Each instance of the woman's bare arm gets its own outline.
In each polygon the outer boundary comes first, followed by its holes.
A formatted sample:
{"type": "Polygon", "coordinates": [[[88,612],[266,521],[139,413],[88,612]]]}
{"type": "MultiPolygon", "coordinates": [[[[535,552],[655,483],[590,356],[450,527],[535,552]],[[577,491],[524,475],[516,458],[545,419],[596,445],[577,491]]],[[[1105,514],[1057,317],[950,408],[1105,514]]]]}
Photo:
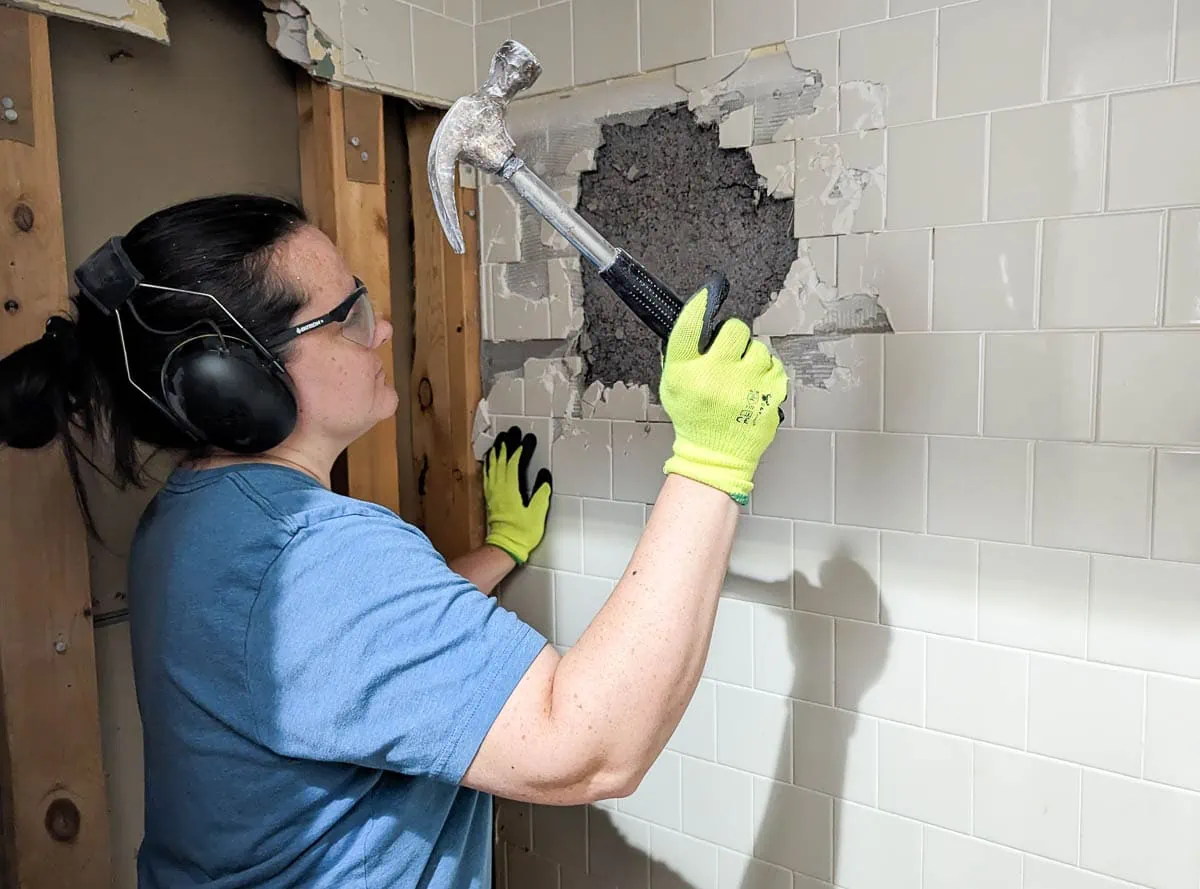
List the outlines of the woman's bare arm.
{"type": "Polygon", "coordinates": [[[466,579],[487,595],[492,595],[499,584],[512,572],[516,565],[512,557],[497,547],[485,544],[477,549],[450,562],[449,566],[452,571],[466,579]]]}

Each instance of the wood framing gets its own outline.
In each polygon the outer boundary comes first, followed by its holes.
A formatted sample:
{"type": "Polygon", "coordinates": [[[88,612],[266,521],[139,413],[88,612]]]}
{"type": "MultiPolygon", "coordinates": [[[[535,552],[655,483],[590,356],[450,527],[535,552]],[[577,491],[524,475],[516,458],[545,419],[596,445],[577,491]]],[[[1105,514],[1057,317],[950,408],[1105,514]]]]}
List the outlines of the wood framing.
{"type": "MultiPolygon", "coordinates": [[[[299,74],[297,84],[300,124],[303,201],[312,221],[335,243],[356,275],[367,285],[378,317],[390,320],[392,314],[385,156],[383,142],[382,96],[353,88],[340,89],[299,74]]],[[[400,469],[397,456],[397,423],[381,423],[348,449],[344,461],[347,493],[400,512],[400,469]]],[[[380,349],[388,379],[394,383],[395,373],[390,343],[380,349]]]]}
{"type": "Polygon", "coordinates": [[[429,147],[443,112],[412,112],[407,129],[413,200],[415,334],[412,379],[413,457],[419,480],[418,490],[422,527],[440,552],[450,560],[483,544],[485,521],[480,465],[473,455],[472,438],[474,413],[481,396],[480,357],[480,307],[477,190],[457,185],[457,202],[467,253],[456,255],[449,247],[436,213],[426,171],[429,147]]]}
{"type": "MultiPolygon", "coordinates": [[[[58,447],[36,452],[0,450],[0,489],[5,497],[0,522],[0,701],[4,729],[0,749],[0,884],[25,889],[107,889],[110,885],[109,825],[103,767],[86,536],[65,462],[58,447]]],[[[0,354],[6,355],[42,334],[48,316],[65,308],[68,290],[47,22],[43,16],[0,6],[0,97],[12,127],[0,116],[0,276],[0,354]]]]}

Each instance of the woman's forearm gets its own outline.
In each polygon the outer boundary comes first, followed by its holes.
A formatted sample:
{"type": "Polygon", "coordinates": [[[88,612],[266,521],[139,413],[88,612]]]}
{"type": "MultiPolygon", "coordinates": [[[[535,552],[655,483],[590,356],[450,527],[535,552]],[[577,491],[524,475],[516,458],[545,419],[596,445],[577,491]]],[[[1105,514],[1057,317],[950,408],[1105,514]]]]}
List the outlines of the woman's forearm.
{"type": "Polygon", "coordinates": [[[605,752],[606,766],[621,776],[632,770],[636,779],[652,764],[675,730],[698,684],[705,661],[738,517],[738,507],[725,492],[673,474],[666,479],[645,530],[625,572],[607,602],[575,645],[564,655],[555,672],[550,717],[572,733],[604,735],[595,746],[605,752]]]}
{"type": "Polygon", "coordinates": [[[512,557],[499,548],[487,544],[450,562],[449,566],[452,571],[468,580],[487,595],[492,595],[497,587],[517,565],[512,557]]]}

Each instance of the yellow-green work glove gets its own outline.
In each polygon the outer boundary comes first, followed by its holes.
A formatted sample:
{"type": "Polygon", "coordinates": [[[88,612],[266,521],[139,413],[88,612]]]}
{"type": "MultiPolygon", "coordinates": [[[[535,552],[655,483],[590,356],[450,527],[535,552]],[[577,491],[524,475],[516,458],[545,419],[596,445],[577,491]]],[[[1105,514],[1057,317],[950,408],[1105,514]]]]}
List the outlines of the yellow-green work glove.
{"type": "Polygon", "coordinates": [[[483,482],[487,511],[488,532],[485,543],[499,548],[507,553],[520,565],[524,565],[543,538],[552,490],[552,478],[549,470],[544,468],[538,473],[531,493],[528,484],[528,468],[536,447],[536,437],[532,433],[524,435],[518,427],[514,426],[499,436],[485,457],[483,482]]]}
{"type": "Polygon", "coordinates": [[[685,476],[728,493],[739,505],[745,505],[753,488],[753,478],[762,455],[774,438],[780,421],[780,408],[787,394],[788,380],[783,364],[763,343],[753,340],[748,325],[736,318],[723,322],[708,348],[704,349],[718,301],[712,298],[714,284],[704,287],[687,302],[673,328],[667,344],[660,385],[660,402],[673,423],[675,434],[673,454],[664,464],[665,473],[685,476]]]}

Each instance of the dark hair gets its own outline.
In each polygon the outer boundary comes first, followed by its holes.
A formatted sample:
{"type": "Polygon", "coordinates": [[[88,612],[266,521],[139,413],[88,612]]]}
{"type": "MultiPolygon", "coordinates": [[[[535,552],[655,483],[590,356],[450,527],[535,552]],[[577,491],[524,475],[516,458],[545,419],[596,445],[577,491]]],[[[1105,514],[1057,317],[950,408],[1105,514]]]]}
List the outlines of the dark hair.
{"type": "MultiPolygon", "coordinates": [[[[139,322],[122,324],[129,362],[128,376],[116,320],[76,293],[71,298],[73,312],[49,319],[45,335],[0,360],[0,444],[23,449],[39,449],[60,438],[88,530],[96,533],[79,470],[79,459],[92,463],[81,444],[108,452],[114,468],[110,479],[119,486],[144,484],[143,464],[138,455],[139,443],[199,458],[210,449],[198,445],[128,381],[130,376],[145,390],[161,398],[159,375],[162,363],[180,337],[161,334],[181,331],[202,321],[214,324],[224,333],[237,335],[236,327],[209,298],[142,287],[129,300],[139,322]]],[[[213,294],[256,338],[268,335],[288,326],[307,298],[275,271],[273,261],[280,243],[308,222],[298,205],[275,197],[234,194],[197,199],[165,208],[138,222],[123,238],[124,250],[149,284],[213,294]]]]}

